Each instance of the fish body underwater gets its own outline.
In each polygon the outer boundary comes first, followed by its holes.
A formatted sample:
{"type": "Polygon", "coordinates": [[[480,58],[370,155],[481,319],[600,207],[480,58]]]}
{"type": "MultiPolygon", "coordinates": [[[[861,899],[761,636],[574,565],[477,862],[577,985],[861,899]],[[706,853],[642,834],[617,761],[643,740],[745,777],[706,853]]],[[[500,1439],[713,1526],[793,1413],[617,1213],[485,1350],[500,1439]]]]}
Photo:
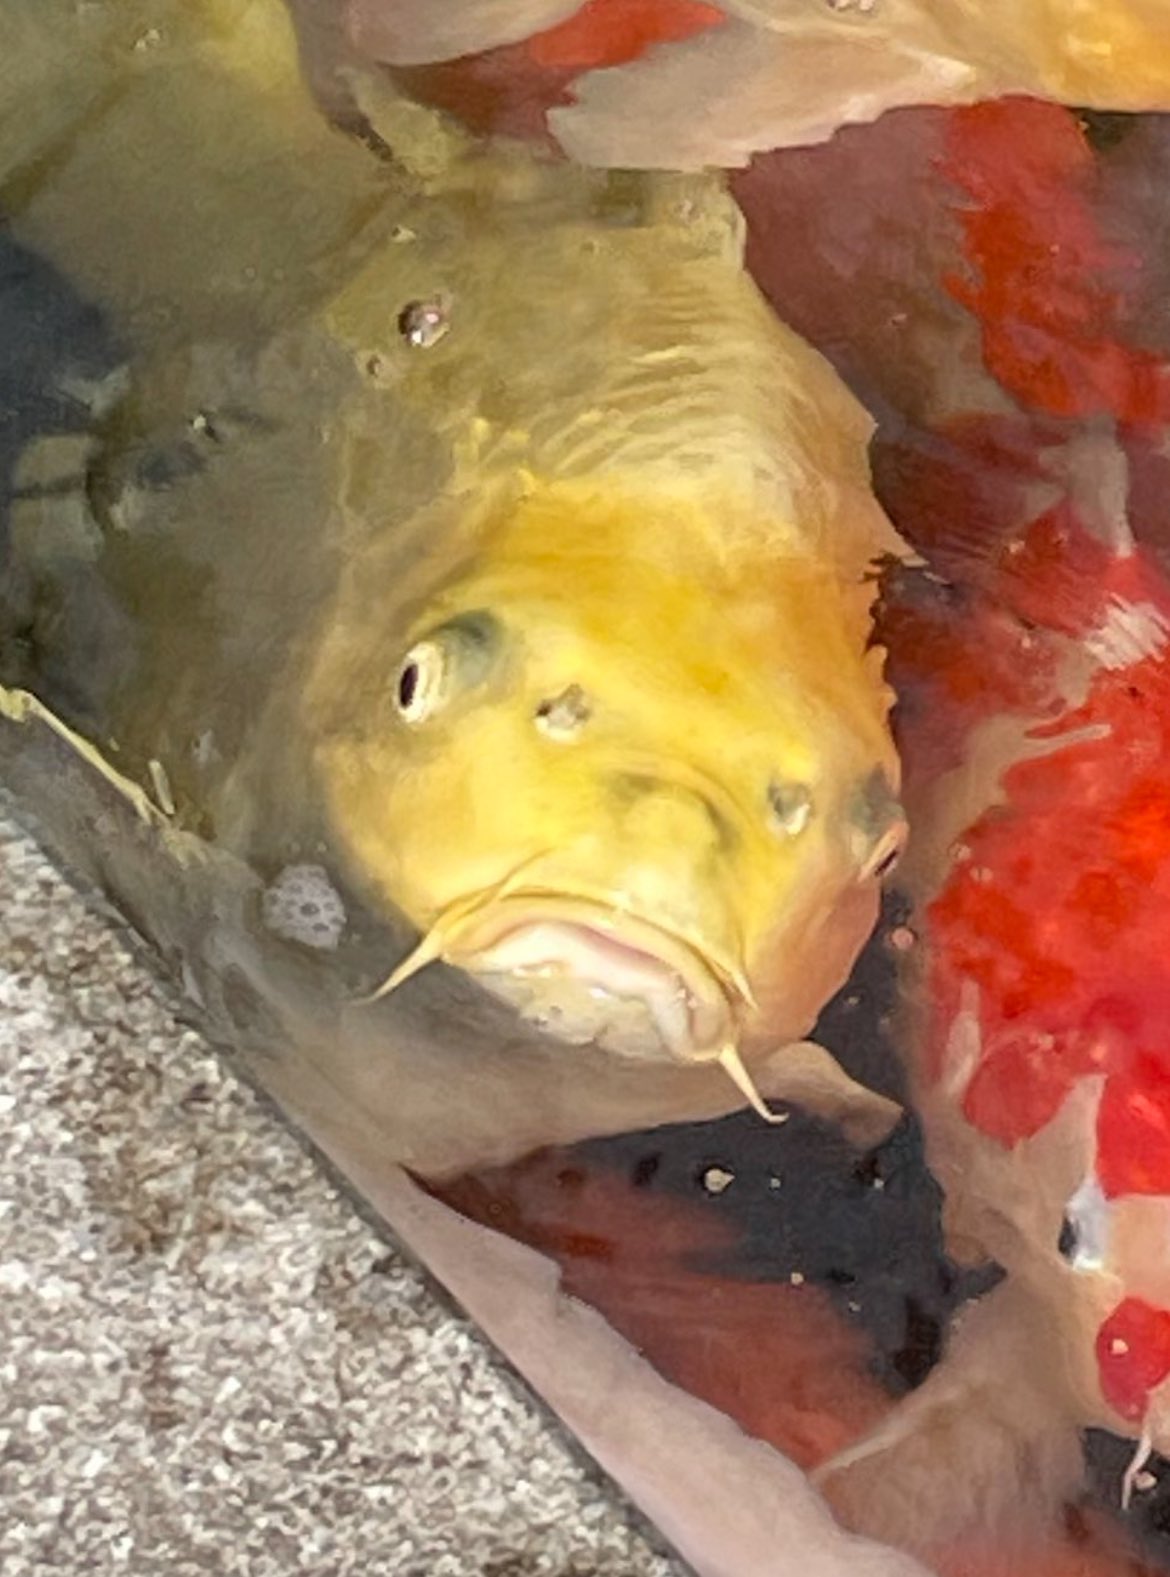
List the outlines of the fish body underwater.
{"type": "Polygon", "coordinates": [[[540,135],[578,162],[656,168],[739,167],[760,151],[819,143],[849,123],[868,122],[899,106],[962,105],[1019,93],[1112,112],[1170,108],[1170,13],[1164,0],[780,0],[500,0],[451,0],[442,6],[420,7],[411,0],[301,0],[336,14],[353,47],[396,68],[423,96],[438,97],[472,119],[540,135]]]}
{"type": "MultiPolygon", "coordinates": [[[[1021,98],[959,111],[910,111],[816,149],[763,159],[732,183],[749,224],[748,260],[765,291],[879,416],[874,465],[880,498],[930,568],[895,572],[886,586],[877,626],[889,658],[912,839],[897,882],[914,908],[891,945],[905,960],[901,1010],[888,1030],[904,1046],[953,1256],[1006,1274],[956,1318],[942,1361],[921,1387],[886,1413],[841,1329],[814,1338],[754,1261],[740,1258],[743,1327],[719,1345],[695,1311],[740,1296],[694,1253],[647,1257],[641,1234],[658,1232],[640,1175],[624,1191],[591,1149],[547,1158],[543,1179],[524,1172],[464,1183],[464,1208],[514,1213],[517,1233],[540,1243],[549,1196],[568,1224],[545,1233],[571,1278],[670,1373],[757,1432],[795,1450],[785,1410],[819,1441],[862,1433],[820,1465],[819,1482],[841,1516],[859,1530],[913,1548],[944,1573],[1145,1573],[1137,1532],[1149,1529],[1164,1560],[1166,1409],[1170,1372],[1166,1230],[1170,1183],[1170,1075],[1163,1046],[1170,996],[1166,895],[1170,556],[1165,500],[1170,351],[1162,259],[1170,130],[1164,117],[1098,118],[1021,98]],[[769,1319],[775,1344],[804,1343],[807,1366],[832,1365],[849,1398],[791,1389],[784,1363],[758,1374],[769,1319]],[[1100,1430],[1128,1460],[1094,1502],[1085,1475],[1101,1468],[1100,1430]],[[601,1184],[593,1218],[560,1180],[576,1170],[601,1184]]],[[[644,1158],[709,1155],[735,1199],[743,1155],[720,1129],[691,1139],[647,1136],[644,1158]]]]}
{"type": "MultiPolygon", "coordinates": [[[[931,569],[896,574],[877,617],[899,703],[895,718],[913,838],[898,881],[914,904],[903,938],[903,1005],[894,1029],[905,1051],[953,1256],[1003,1268],[1003,1282],[959,1313],[940,1364],[879,1428],[821,1466],[820,1484],[847,1522],[924,1553],[943,1570],[1033,1570],[1037,1550],[1066,1540],[1066,1508],[1084,1494],[1083,1432],[1103,1429],[1128,1444],[1129,1468],[1112,1482],[1113,1505],[1138,1529],[1170,1444],[1166,1426],[1170,1072],[1165,1051],[1170,913],[1166,906],[1170,557],[1165,512],[1165,436],[1170,407],[1161,246],[1169,133],[1161,116],[1105,124],[1036,101],[1012,100],[954,112],[916,111],[822,149],[766,161],[734,183],[752,230],[756,276],[879,414],[874,466],[879,495],[931,569]],[[799,215],[818,269],[773,243],[799,215]]],[[[1106,1570],[1143,1570],[1133,1549],[1103,1559],[1106,1570]]]]}
{"type": "Polygon", "coordinates": [[[256,1059],[277,1098],[343,1128],[352,1147],[434,1174],[560,1141],[791,1095],[869,1128],[889,1126],[893,1107],[850,1082],[805,1034],[874,925],[881,877],[904,835],[881,654],[871,646],[874,561],[902,549],[868,482],[869,419],[823,359],[777,321],[742,268],[742,224],[720,178],[580,172],[519,146],[481,147],[371,79],[350,82],[361,109],[346,129],[327,123],[303,85],[288,17],[274,0],[28,7],[4,1],[10,32],[0,93],[0,197],[14,254],[54,270],[109,326],[110,366],[97,378],[62,360],[57,387],[85,419],[24,441],[11,466],[0,603],[4,778],[44,838],[161,949],[215,1027],[256,1059]]]}

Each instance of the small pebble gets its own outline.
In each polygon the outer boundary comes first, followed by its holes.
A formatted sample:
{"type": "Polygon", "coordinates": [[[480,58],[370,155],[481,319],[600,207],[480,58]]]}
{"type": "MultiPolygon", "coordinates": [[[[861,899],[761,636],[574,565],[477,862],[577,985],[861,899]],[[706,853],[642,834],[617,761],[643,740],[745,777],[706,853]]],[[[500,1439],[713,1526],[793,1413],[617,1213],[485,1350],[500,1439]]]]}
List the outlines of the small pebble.
{"type": "Polygon", "coordinates": [[[709,1166],[702,1175],[702,1185],[706,1192],[713,1195],[720,1195],[730,1186],[735,1179],[735,1174],[719,1166],[709,1166]]]}

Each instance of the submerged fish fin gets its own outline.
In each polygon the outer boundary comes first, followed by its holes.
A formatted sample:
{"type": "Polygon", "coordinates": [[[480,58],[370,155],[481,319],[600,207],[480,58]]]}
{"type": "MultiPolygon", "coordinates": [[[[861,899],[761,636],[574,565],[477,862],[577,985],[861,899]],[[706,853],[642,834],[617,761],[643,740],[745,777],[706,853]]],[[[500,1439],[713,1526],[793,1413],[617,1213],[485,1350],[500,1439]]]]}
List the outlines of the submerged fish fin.
{"type": "Polygon", "coordinates": [[[1077,1487],[1082,1471],[1080,1440],[1071,1404],[1062,1392],[1061,1348],[1049,1312],[1027,1290],[1007,1281],[959,1315],[947,1353],[933,1372],[874,1432],[819,1466],[812,1477],[841,1521],[853,1529],[937,1560],[942,1551],[984,1541],[1001,1546],[1036,1534],[1059,1518],[1065,1497],[1077,1487]]]}
{"type": "Polygon", "coordinates": [[[825,141],[844,123],[873,121],[887,109],[914,103],[960,104],[976,98],[983,85],[975,66],[940,51],[907,47],[898,41],[805,7],[805,20],[789,20],[779,32],[734,20],[690,40],[663,45],[627,65],[588,72],[573,82],[573,103],[549,111],[548,124],[565,152],[579,162],[600,166],[629,165],[651,168],[700,168],[706,165],[743,166],[756,151],[825,141]]]}
{"type": "Polygon", "coordinates": [[[120,794],[129,801],[141,819],[148,825],[166,825],[167,815],[151,799],[144,789],[112,765],[95,745],[71,728],[37,697],[27,690],[8,688],[0,685],[0,716],[18,724],[40,723],[52,731],[94,769],[120,794]]]}
{"type": "Polygon", "coordinates": [[[895,1126],[902,1114],[899,1104],[853,1079],[826,1048],[812,1041],[802,1041],[790,1045],[777,1052],[769,1062],[767,1086],[769,1095],[790,1102],[825,1120],[839,1124],[852,1142],[868,1148],[881,1142],[895,1126]]]}

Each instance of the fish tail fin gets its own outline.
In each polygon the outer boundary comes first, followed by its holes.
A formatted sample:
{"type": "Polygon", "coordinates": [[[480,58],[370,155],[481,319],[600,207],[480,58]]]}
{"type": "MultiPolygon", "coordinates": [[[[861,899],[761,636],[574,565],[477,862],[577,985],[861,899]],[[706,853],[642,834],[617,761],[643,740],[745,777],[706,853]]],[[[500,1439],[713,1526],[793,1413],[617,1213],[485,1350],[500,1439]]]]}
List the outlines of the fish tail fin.
{"type": "Polygon", "coordinates": [[[1008,1282],[995,1289],[960,1318],[946,1356],[928,1378],[873,1433],[822,1464],[813,1477],[841,1521],[857,1532],[908,1548],[934,1562],[957,1549],[1021,1547],[1058,1531],[1064,1501],[1075,1491],[1083,1470],[1079,1435],[1072,1407],[1060,1384],[1060,1351],[1055,1349],[1052,1329],[1033,1299],[1008,1282]]]}

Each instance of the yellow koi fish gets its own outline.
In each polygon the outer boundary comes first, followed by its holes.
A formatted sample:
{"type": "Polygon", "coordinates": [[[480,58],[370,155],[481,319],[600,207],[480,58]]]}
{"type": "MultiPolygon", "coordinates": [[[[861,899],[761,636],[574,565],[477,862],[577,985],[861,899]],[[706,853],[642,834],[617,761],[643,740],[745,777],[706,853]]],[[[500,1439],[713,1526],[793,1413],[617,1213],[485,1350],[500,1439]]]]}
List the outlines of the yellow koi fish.
{"type": "Polygon", "coordinates": [[[438,1171],[560,1140],[786,1096],[873,1126],[891,1113],[804,1038],[873,927],[881,880],[904,836],[880,652],[870,649],[874,562],[901,546],[869,490],[866,416],[821,357],[778,323],[742,269],[740,218],[718,178],[612,175],[555,165],[521,146],[480,147],[368,82],[350,133],[325,122],[302,81],[288,19],[274,0],[22,5],[0,0],[12,28],[0,94],[0,197],[19,251],[97,308],[121,354],[103,379],[55,375],[87,420],[29,441],[14,468],[0,594],[0,765],[56,843],[170,952],[225,1034],[284,1056],[264,1080],[302,1109],[341,1093],[348,1117],[398,1158],[438,1171]],[[61,750],[141,823],[121,841],[80,814],[76,771],[61,790],[61,750]]]}

